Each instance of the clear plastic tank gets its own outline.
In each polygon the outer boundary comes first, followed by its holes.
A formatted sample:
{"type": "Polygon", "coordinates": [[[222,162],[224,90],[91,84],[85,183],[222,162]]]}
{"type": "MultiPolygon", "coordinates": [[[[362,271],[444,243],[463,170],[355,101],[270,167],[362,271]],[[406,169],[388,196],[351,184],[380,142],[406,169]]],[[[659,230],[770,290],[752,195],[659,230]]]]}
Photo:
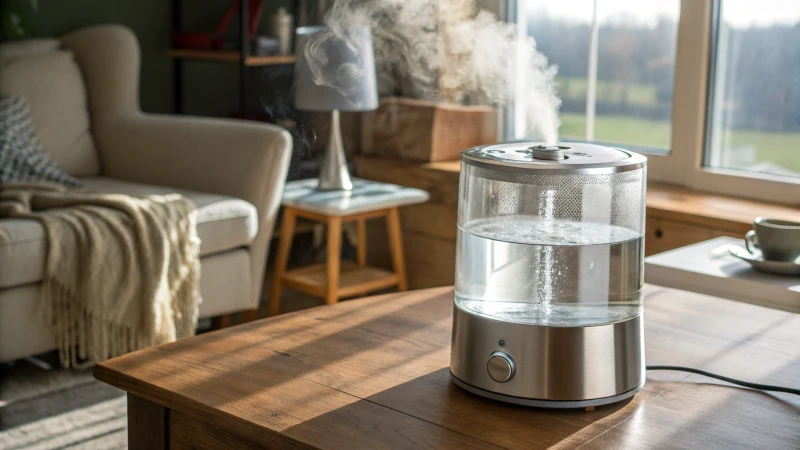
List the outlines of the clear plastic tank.
{"type": "Polygon", "coordinates": [[[514,143],[480,147],[463,152],[460,179],[455,297],[456,305],[471,313],[509,322],[551,326],[586,326],[606,324],[629,319],[641,314],[642,302],[646,175],[646,159],[640,155],[618,149],[586,144],[565,143],[560,147],[547,147],[530,143],[514,143]]]}

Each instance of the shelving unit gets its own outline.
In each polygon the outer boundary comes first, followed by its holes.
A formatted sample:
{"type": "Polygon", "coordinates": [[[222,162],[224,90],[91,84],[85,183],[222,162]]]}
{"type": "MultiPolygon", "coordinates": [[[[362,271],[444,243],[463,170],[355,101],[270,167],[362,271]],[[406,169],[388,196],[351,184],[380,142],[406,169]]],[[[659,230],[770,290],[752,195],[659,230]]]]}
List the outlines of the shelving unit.
{"type": "MultiPolygon", "coordinates": [[[[173,58],[174,76],[174,100],[176,113],[181,114],[183,110],[183,62],[187,60],[195,60],[228,63],[235,63],[239,65],[240,88],[239,113],[247,113],[247,106],[251,88],[249,69],[253,67],[261,67],[293,64],[295,60],[294,55],[273,55],[265,56],[248,54],[250,51],[248,13],[250,5],[250,0],[241,0],[239,6],[239,13],[240,29],[238,39],[240,43],[240,50],[219,50],[179,49],[168,49],[166,53],[173,58]]],[[[182,0],[172,0],[173,32],[181,30],[182,0]]]]}

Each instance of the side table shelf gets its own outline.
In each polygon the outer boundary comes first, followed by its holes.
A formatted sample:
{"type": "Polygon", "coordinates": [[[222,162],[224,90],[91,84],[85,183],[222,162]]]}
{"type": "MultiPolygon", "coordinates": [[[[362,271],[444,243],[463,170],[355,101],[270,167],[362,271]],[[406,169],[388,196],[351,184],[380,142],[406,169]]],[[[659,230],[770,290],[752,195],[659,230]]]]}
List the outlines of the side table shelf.
{"type": "Polygon", "coordinates": [[[282,202],[284,208],[280,231],[272,289],[267,314],[272,317],[278,313],[282,288],[287,286],[325,299],[327,304],[337,303],[341,298],[365,295],[370,292],[396,286],[399,292],[407,290],[407,284],[398,206],[424,202],[428,199],[428,194],[421,190],[388,184],[354,179],[354,191],[316,191],[316,179],[289,182],[285,189],[282,202]],[[302,218],[321,222],[327,225],[327,263],[313,265],[287,270],[288,259],[298,218],[302,218]],[[385,217],[392,260],[393,271],[367,266],[366,261],[366,220],[385,217]],[[341,261],[342,223],[356,222],[356,261],[341,261]]]}
{"type": "MultiPolygon", "coordinates": [[[[339,276],[339,285],[336,292],[338,298],[361,295],[373,291],[397,285],[399,280],[397,274],[383,269],[366,266],[361,266],[351,261],[342,261],[339,276]]],[[[303,267],[287,271],[282,278],[282,284],[289,287],[321,297],[325,297],[327,293],[327,264],[316,264],[315,265],[303,267]]]]}

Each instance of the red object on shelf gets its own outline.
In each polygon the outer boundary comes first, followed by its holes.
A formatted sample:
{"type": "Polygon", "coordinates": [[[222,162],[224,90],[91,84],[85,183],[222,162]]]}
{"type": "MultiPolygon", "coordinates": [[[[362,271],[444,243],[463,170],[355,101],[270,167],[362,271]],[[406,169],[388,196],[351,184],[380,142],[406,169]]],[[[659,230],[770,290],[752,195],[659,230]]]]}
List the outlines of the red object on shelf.
{"type": "Polygon", "coordinates": [[[256,0],[250,5],[249,14],[249,42],[254,40],[257,32],[258,26],[260,22],[262,16],[264,5],[264,0],[256,0]]]}
{"type": "MultiPolygon", "coordinates": [[[[239,9],[242,0],[236,0],[230,5],[215,32],[211,33],[198,33],[172,32],[172,40],[173,46],[177,48],[200,49],[222,49],[225,43],[224,34],[239,9]]],[[[253,40],[256,34],[262,15],[264,4],[263,0],[253,0],[248,11],[248,25],[249,29],[248,38],[248,42],[253,40]]]]}

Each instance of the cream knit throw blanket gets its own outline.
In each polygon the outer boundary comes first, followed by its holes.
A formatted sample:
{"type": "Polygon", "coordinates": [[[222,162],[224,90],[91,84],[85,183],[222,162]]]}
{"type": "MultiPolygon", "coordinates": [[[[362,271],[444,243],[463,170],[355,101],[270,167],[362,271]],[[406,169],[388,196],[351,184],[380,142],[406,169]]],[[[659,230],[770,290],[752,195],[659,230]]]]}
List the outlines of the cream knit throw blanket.
{"type": "Polygon", "coordinates": [[[0,185],[0,217],[38,220],[46,230],[48,246],[40,309],[57,338],[61,364],[66,367],[84,367],[127,352],[193,335],[201,299],[198,288],[200,240],[197,235],[195,206],[191,201],[177,194],[138,199],[123,195],[97,193],[39,184],[0,185]]]}

